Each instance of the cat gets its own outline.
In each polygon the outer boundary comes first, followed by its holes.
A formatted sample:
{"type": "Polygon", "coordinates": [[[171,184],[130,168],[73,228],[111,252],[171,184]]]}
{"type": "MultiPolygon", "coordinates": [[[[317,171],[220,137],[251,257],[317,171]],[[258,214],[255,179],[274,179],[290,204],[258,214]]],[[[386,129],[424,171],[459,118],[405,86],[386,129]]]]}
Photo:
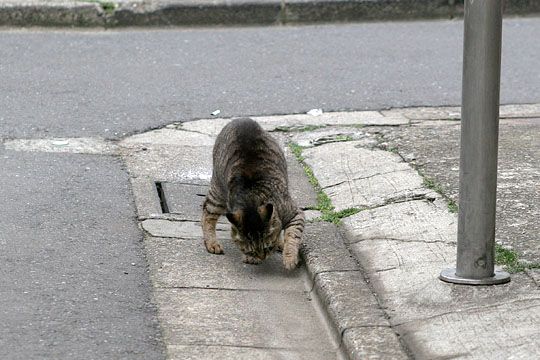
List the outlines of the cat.
{"type": "Polygon", "coordinates": [[[243,262],[251,264],[258,264],[275,251],[282,251],[284,267],[289,270],[294,269],[299,262],[299,252],[304,226],[304,213],[291,198],[288,187],[287,165],[283,151],[276,141],[256,122],[249,118],[240,118],[232,121],[225,126],[217,137],[213,150],[213,168],[209,191],[203,204],[202,226],[204,243],[208,252],[215,254],[223,254],[223,248],[217,239],[215,229],[219,217],[224,213],[231,224],[231,236],[244,255],[243,262]]]}

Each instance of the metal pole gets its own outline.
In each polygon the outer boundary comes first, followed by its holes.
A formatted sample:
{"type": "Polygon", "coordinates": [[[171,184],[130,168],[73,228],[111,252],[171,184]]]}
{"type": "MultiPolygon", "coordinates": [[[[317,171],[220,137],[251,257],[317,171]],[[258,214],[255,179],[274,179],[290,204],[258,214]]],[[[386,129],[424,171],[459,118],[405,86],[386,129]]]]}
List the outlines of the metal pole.
{"type": "Polygon", "coordinates": [[[441,271],[440,279],[446,282],[475,285],[488,285],[504,283],[510,281],[509,273],[494,270],[495,244],[495,230],[499,105],[501,54],[502,16],[502,0],[465,0],[463,73],[462,86],[462,113],[461,128],[459,213],[458,226],[457,267],[441,271]]]}

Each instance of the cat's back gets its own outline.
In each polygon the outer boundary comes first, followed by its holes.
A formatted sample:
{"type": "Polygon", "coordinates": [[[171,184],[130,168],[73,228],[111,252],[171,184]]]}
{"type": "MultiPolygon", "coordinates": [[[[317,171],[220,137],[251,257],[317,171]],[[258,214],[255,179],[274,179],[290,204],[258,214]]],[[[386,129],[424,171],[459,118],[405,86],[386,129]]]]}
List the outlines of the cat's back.
{"type": "Polygon", "coordinates": [[[241,118],[233,120],[224,127],[218,136],[214,148],[214,156],[218,156],[224,154],[236,154],[248,160],[253,157],[259,157],[265,153],[271,152],[275,155],[280,152],[279,145],[257,122],[250,118],[241,118]]]}
{"type": "Polygon", "coordinates": [[[243,146],[247,146],[251,144],[262,136],[264,131],[258,123],[252,119],[248,118],[239,118],[233,120],[223,127],[216,140],[216,147],[227,146],[225,145],[243,146]]]}
{"type": "Polygon", "coordinates": [[[225,126],[217,137],[213,152],[214,164],[214,169],[218,170],[222,170],[228,173],[233,172],[251,173],[255,171],[260,174],[266,172],[274,173],[279,172],[286,176],[286,164],[284,154],[278,143],[255,121],[249,118],[239,118],[232,121],[225,126]]]}

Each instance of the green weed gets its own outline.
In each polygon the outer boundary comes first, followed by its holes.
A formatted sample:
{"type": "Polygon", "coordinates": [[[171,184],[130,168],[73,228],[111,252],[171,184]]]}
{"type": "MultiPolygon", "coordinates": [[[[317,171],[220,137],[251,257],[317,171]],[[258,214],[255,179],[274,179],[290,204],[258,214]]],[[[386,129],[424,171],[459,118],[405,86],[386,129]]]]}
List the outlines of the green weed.
{"type": "Polygon", "coordinates": [[[521,272],[526,270],[533,269],[540,269],[540,263],[535,263],[529,264],[519,261],[519,255],[515,251],[505,248],[498,244],[495,244],[495,263],[504,267],[508,272],[513,273],[521,272]]]}
{"type": "Polygon", "coordinates": [[[302,154],[303,148],[294,142],[289,143],[289,147],[296,158],[300,162],[309,181],[317,193],[317,205],[309,209],[313,210],[317,210],[322,213],[320,220],[334,223],[335,224],[339,224],[342,218],[358,213],[362,209],[354,208],[349,208],[335,213],[331,200],[324,191],[323,191],[310,166],[305,163],[305,159],[302,154]]]}

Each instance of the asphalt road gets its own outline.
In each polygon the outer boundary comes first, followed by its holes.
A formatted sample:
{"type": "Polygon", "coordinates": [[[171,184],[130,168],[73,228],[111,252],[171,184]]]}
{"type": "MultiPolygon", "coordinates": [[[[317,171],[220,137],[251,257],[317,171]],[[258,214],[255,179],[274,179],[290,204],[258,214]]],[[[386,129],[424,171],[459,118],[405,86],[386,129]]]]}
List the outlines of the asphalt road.
{"type": "Polygon", "coordinates": [[[114,158],[91,155],[32,153],[5,151],[0,149],[0,253],[0,359],[160,359],[164,357],[155,309],[150,300],[150,282],[146,271],[147,267],[142,248],[142,235],[138,228],[127,176],[120,161],[114,158]]]}
{"type": "MultiPolygon", "coordinates": [[[[102,136],[113,138],[174,122],[206,117],[219,108],[222,116],[256,115],[304,112],[314,107],[328,110],[373,109],[421,105],[454,105],[460,103],[461,79],[462,20],[448,21],[375,23],[291,27],[136,30],[132,29],[108,31],[46,30],[0,30],[0,137],[102,136]]],[[[503,39],[502,103],[540,102],[540,41],[540,18],[505,19],[503,39]]]]}

